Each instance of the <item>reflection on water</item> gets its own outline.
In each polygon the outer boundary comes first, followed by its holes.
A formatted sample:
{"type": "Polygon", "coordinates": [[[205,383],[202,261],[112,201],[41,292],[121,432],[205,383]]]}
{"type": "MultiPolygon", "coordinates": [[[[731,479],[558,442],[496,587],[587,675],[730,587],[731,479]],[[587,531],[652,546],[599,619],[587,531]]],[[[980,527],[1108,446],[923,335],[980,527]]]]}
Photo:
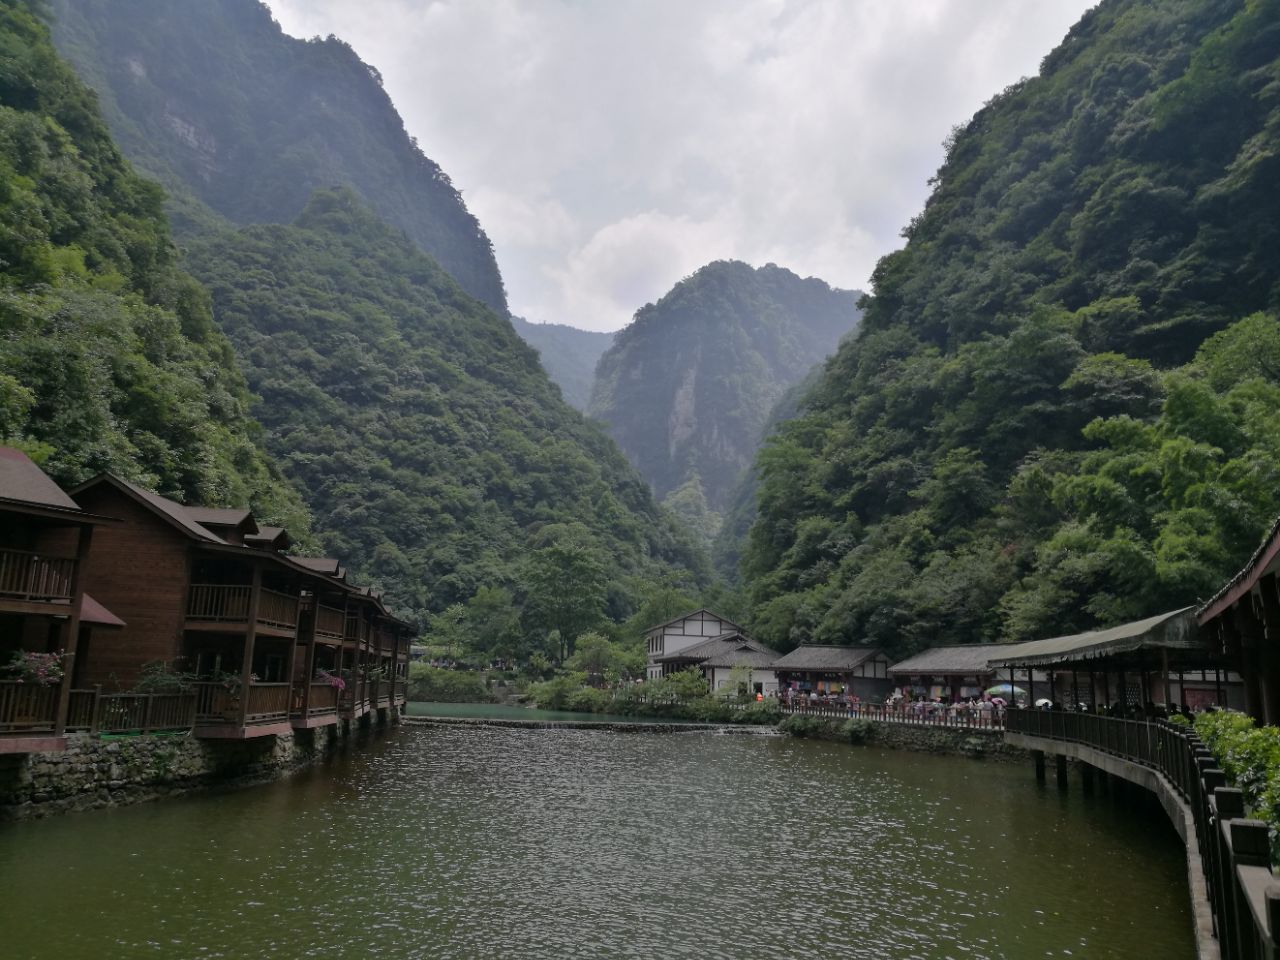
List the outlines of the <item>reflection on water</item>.
{"type": "Polygon", "coordinates": [[[1158,812],[1038,787],[1029,768],[774,738],[417,726],[375,744],[374,748],[270,787],[0,827],[0,954],[7,958],[310,958],[669,957],[1012,958],[1189,958],[1194,954],[1181,846],[1158,812]]]}

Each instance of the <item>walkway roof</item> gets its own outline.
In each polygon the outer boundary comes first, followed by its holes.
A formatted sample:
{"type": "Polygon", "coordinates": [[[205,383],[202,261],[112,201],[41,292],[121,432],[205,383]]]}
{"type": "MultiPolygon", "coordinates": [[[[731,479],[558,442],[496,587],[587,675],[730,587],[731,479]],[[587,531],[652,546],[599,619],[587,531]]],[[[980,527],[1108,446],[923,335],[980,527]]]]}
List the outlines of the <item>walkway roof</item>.
{"type": "Polygon", "coordinates": [[[1198,622],[1203,626],[1220,616],[1247,595],[1264,575],[1280,572],[1280,519],[1277,519],[1269,532],[1245,566],[1198,610],[1198,622]]]}
{"type": "Polygon", "coordinates": [[[990,661],[992,666],[1017,667],[1046,666],[1103,658],[1145,649],[1201,649],[1195,626],[1194,607],[1188,607],[1142,620],[1102,630],[1009,645],[1004,653],[993,656],[990,661]]]}

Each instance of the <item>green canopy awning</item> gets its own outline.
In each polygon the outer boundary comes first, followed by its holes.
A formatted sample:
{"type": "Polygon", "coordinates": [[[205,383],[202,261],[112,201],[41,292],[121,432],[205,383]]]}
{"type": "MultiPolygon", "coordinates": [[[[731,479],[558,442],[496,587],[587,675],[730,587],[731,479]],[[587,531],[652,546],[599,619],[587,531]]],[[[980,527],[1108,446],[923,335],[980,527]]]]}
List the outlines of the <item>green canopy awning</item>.
{"type": "Polygon", "coordinates": [[[1106,629],[1066,636],[1013,644],[998,656],[989,660],[991,667],[1040,667],[1095,659],[1128,653],[1143,649],[1196,649],[1200,647],[1194,616],[1194,606],[1106,629]]]}

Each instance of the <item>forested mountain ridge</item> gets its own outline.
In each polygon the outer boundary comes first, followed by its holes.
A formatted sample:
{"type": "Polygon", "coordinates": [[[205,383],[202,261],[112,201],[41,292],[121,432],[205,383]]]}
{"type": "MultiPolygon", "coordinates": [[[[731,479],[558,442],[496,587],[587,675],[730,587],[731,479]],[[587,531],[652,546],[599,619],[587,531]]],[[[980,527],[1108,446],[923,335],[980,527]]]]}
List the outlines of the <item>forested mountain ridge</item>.
{"type": "Polygon", "coordinates": [[[112,142],[94,97],[55,52],[46,27],[27,2],[0,0],[0,442],[24,448],[62,485],[71,485],[107,469],[166,495],[208,505],[251,505],[260,517],[286,523],[306,543],[308,518],[299,498],[261,449],[262,430],[249,416],[250,397],[227,340],[214,325],[206,292],[179,267],[163,212],[163,191],[136,175],[112,142]]]}
{"type": "Polygon", "coordinates": [[[798,418],[787,423],[760,456],[760,512],[744,562],[756,635],[784,648],[805,640],[875,643],[897,654],[940,643],[1054,635],[1158,612],[1208,596],[1248,555],[1280,506],[1280,335],[1275,317],[1280,307],[1280,190],[1280,4],[1276,3],[1103,0],[1044,61],[1040,75],[1004,91],[954,134],[925,210],[905,229],[906,247],[881,259],[861,331],[842,345],[798,418]]]}
{"type": "Polygon", "coordinates": [[[614,333],[590,331],[555,323],[534,323],[513,315],[509,318],[518,335],[538,351],[543,365],[551,379],[560,387],[565,400],[578,410],[585,411],[588,407],[596,366],[601,356],[613,343],[614,333]]]}
{"type": "Polygon", "coordinates": [[[191,245],[189,267],[210,286],[218,320],[233,342],[256,393],[269,447],[306,496],[328,549],[383,586],[404,610],[423,616],[469,600],[478,590],[503,589],[522,599],[527,586],[522,563],[537,550],[565,540],[595,556],[609,581],[609,612],[620,618],[630,614],[629,580],[675,575],[690,583],[706,580],[706,563],[658,509],[643,482],[604,434],[558,397],[532,350],[504,319],[462,291],[450,276],[403,235],[383,224],[352,192],[341,189],[317,192],[294,225],[253,225],[191,245]]]}
{"type": "Polygon", "coordinates": [[[858,323],[857,293],[834,289],[816,278],[805,279],[772,264],[757,269],[738,261],[721,261],[707,265],[685,279],[655,303],[641,308],[599,361],[589,412],[600,420],[659,496],[692,501],[694,511],[723,511],[741,471],[751,463],[770,412],[785,391],[800,380],[858,323]]]}
{"type": "Polygon", "coordinates": [[[287,36],[259,0],[51,0],[52,19],[57,46],[101,97],[104,114],[119,145],[134,163],[178,194],[188,191],[221,216],[239,224],[293,221],[316,189],[349,185],[385,220],[403,230],[469,293],[505,315],[505,292],[489,240],[442,169],[426,157],[406,131],[374,68],[362,62],[349,45],[334,37],[304,41],[287,36]]]}

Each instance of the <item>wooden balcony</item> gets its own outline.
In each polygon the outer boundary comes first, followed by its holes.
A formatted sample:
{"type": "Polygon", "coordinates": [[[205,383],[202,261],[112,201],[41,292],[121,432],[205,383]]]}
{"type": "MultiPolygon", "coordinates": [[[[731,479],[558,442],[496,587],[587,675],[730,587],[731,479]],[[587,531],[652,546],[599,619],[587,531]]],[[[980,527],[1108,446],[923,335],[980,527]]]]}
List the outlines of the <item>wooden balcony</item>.
{"type": "Polygon", "coordinates": [[[197,736],[207,738],[244,739],[286,732],[292,728],[289,719],[291,688],[290,683],[265,683],[253,682],[243,691],[236,687],[217,682],[196,683],[195,731],[197,736]],[[247,704],[242,704],[242,692],[247,698],[247,704]],[[241,723],[242,705],[244,709],[244,719],[241,723]]]}
{"type": "Polygon", "coordinates": [[[296,729],[305,729],[334,724],[338,721],[339,693],[337,688],[326,682],[314,682],[310,684],[294,683],[290,716],[292,726],[296,729]]]}
{"type": "Polygon", "coordinates": [[[3,549],[0,553],[0,607],[17,612],[40,612],[49,605],[56,604],[70,605],[72,600],[72,586],[76,565],[75,559],[54,557],[26,551],[3,549]]]}
{"type": "Polygon", "coordinates": [[[341,642],[345,635],[346,626],[347,622],[344,611],[324,605],[318,605],[316,613],[315,630],[316,637],[341,642]]]}
{"type": "Polygon", "coordinates": [[[63,750],[65,739],[56,735],[59,686],[7,681],[0,681],[0,753],[47,751],[63,750]]]}
{"type": "Polygon", "coordinates": [[[194,727],[197,707],[197,696],[194,692],[163,694],[129,693],[115,694],[102,694],[100,688],[93,690],[71,690],[66,728],[70,731],[78,730],[93,733],[128,734],[187,731],[194,727]]]}
{"type": "MultiPolygon", "coordinates": [[[[242,629],[247,626],[252,588],[248,585],[193,584],[190,589],[187,614],[187,629],[213,630],[231,628],[242,629]]],[[[260,592],[256,622],[256,630],[268,635],[291,637],[296,634],[298,615],[298,596],[263,588],[260,592]]]]}

